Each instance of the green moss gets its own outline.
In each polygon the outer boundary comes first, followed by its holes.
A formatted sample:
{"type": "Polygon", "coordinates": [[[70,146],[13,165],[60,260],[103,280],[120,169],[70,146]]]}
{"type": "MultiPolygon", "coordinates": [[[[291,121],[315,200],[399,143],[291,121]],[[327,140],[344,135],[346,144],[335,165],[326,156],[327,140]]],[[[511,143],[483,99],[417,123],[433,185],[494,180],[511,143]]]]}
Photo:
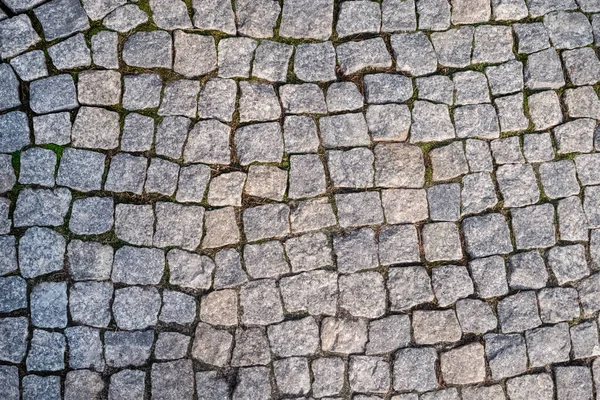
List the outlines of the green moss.
{"type": "Polygon", "coordinates": [[[17,175],[20,170],[20,158],[21,152],[20,150],[13,153],[12,154],[12,165],[17,175]]]}
{"type": "Polygon", "coordinates": [[[53,144],[43,144],[45,145],[41,145],[41,147],[54,151],[57,157],[57,160],[60,161],[62,157],[64,149],[64,147],[59,145],[53,144]]]}

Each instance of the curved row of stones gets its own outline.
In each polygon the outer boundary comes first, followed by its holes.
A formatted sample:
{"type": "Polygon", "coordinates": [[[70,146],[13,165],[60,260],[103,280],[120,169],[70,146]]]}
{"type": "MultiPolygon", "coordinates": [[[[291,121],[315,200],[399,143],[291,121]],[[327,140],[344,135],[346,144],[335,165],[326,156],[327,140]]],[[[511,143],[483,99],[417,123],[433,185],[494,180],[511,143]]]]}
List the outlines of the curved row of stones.
{"type": "Polygon", "coordinates": [[[600,107],[597,91],[600,69],[594,38],[600,27],[600,1],[594,0],[363,0],[335,3],[331,0],[138,0],[0,0],[0,194],[0,376],[1,399],[222,399],[319,398],[419,400],[592,399],[600,382],[600,346],[596,319],[600,305],[600,161],[595,133],[600,107]]]}

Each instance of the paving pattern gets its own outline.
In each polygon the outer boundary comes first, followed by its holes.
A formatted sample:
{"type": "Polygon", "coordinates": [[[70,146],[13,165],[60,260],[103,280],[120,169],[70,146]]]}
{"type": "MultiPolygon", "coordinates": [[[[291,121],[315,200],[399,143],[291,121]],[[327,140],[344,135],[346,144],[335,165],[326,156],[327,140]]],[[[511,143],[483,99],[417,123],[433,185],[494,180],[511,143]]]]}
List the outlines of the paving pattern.
{"type": "Polygon", "coordinates": [[[25,400],[224,400],[301,399],[401,400],[588,400],[600,393],[600,347],[597,316],[600,309],[600,174],[599,85],[600,0],[280,0],[0,0],[0,399],[25,400]]]}

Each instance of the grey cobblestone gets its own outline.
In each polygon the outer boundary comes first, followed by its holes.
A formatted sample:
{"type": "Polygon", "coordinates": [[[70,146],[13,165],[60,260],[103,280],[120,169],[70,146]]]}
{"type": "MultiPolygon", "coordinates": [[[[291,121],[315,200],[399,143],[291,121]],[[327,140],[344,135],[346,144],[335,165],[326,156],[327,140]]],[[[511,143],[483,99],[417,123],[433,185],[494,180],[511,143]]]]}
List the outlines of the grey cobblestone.
{"type": "Polygon", "coordinates": [[[600,29],[598,0],[367,0],[336,2],[332,0],[154,0],[139,3],[122,0],[4,0],[0,16],[0,236],[0,365],[0,397],[10,399],[244,399],[307,398],[372,400],[589,399],[597,392],[599,344],[596,315],[600,309],[600,176],[597,84],[600,80],[600,62],[596,53],[600,29]]]}

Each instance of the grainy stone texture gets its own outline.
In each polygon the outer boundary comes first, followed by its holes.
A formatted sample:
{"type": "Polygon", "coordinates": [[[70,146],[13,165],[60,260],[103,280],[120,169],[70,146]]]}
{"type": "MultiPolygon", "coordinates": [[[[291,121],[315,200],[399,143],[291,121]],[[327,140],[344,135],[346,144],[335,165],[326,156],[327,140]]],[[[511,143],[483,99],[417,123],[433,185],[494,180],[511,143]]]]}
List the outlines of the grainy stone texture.
{"type": "Polygon", "coordinates": [[[597,44],[600,40],[599,0],[235,0],[80,0],[0,0],[0,343],[0,398],[65,399],[247,400],[283,398],[429,400],[502,400],[591,399],[600,387],[600,348],[596,317],[600,307],[600,147],[597,44]]]}

